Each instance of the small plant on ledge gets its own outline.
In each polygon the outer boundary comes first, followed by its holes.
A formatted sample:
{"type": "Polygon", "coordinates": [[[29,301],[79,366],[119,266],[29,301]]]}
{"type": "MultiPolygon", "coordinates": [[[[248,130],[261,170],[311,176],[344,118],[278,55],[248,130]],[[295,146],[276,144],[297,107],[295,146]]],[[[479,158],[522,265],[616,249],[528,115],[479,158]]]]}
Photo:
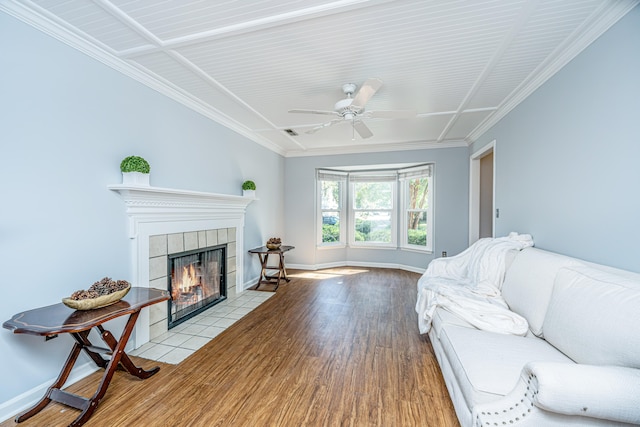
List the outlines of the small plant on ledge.
{"type": "Polygon", "coordinates": [[[122,172],[138,172],[148,174],[150,171],[150,167],[148,162],[144,158],[137,156],[129,156],[121,161],[120,167],[122,172]]]}
{"type": "Polygon", "coordinates": [[[243,192],[243,196],[248,197],[255,197],[255,194],[256,186],[254,182],[250,180],[246,180],[242,185],[243,192]]]}
{"type": "Polygon", "coordinates": [[[123,185],[142,185],[149,186],[149,179],[150,167],[148,162],[144,158],[137,156],[129,156],[121,161],[120,167],[123,177],[123,185]]]}

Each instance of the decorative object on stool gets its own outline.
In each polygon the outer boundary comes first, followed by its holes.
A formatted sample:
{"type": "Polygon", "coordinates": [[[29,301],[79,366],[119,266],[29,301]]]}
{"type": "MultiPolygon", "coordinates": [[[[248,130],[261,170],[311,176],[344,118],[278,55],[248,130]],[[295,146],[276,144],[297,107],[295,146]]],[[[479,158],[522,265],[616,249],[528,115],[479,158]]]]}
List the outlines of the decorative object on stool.
{"type": "Polygon", "coordinates": [[[269,250],[275,250],[280,248],[281,244],[281,239],[279,238],[271,238],[267,241],[266,246],[269,250]]]}
{"type": "Polygon", "coordinates": [[[149,186],[150,167],[148,162],[144,158],[137,156],[129,156],[121,161],[120,167],[123,177],[123,185],[140,186],[149,186]]]}
{"type": "Polygon", "coordinates": [[[250,197],[255,198],[255,196],[256,186],[254,182],[250,180],[247,180],[242,184],[243,194],[244,197],[250,197]]]}

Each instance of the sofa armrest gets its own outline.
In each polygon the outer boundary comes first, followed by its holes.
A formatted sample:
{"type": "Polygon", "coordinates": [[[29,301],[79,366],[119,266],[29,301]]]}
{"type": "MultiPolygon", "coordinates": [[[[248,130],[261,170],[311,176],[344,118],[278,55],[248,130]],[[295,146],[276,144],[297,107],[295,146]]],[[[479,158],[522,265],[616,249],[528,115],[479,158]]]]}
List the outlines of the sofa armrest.
{"type": "Polygon", "coordinates": [[[623,423],[640,424],[640,370],[632,368],[544,362],[531,362],[524,367],[517,385],[508,395],[498,401],[477,405],[473,410],[473,418],[476,426],[501,425],[505,422],[509,425],[538,425],[542,420],[552,426],[555,419],[561,426],[566,420],[565,416],[579,416],[623,423]]]}
{"type": "Polygon", "coordinates": [[[525,366],[523,374],[532,377],[532,382],[535,392],[533,397],[535,406],[546,410],[567,415],[579,415],[603,419],[636,424],[640,423],[640,369],[621,367],[555,363],[534,362],[525,366]]]}

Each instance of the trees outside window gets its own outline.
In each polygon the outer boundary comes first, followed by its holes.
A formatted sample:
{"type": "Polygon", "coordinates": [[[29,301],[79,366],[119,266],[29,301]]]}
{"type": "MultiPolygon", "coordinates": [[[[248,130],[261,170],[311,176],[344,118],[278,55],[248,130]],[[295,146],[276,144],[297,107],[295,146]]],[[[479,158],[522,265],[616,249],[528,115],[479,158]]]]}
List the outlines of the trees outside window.
{"type": "Polygon", "coordinates": [[[408,189],[409,197],[409,204],[407,214],[407,239],[406,243],[409,245],[426,246],[427,238],[427,209],[428,181],[425,177],[421,179],[414,179],[410,180],[408,189]]]}

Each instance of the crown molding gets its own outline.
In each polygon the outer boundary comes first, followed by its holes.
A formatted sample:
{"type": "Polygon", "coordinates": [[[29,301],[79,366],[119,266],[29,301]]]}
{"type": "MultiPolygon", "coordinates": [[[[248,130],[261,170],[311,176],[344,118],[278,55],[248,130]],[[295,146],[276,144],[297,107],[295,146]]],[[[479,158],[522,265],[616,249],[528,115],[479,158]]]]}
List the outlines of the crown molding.
{"type": "Polygon", "coordinates": [[[608,2],[599,12],[593,14],[592,19],[587,31],[568,41],[557,49],[560,53],[555,56],[551,56],[535,70],[531,74],[524,84],[514,90],[498,108],[495,113],[489,116],[469,134],[468,139],[470,143],[475,141],[503,118],[537,89],[596,40],[624,16],[640,3],[640,0],[608,2]]]}
{"type": "Polygon", "coordinates": [[[242,125],[225,114],[201,102],[179,88],[170,84],[160,77],[138,67],[118,57],[115,53],[88,41],[74,32],[51,19],[38,14],[15,0],[0,3],[0,10],[29,25],[96,60],[189,108],[231,130],[272,151],[283,156],[285,153],[283,149],[272,142],[242,125]]]}
{"type": "Polygon", "coordinates": [[[452,140],[450,141],[437,142],[433,141],[420,141],[389,144],[375,144],[355,146],[316,148],[310,148],[306,150],[290,150],[286,152],[285,157],[306,157],[326,155],[361,154],[383,152],[390,152],[446,148],[467,147],[470,145],[465,141],[461,140],[452,140]]]}

